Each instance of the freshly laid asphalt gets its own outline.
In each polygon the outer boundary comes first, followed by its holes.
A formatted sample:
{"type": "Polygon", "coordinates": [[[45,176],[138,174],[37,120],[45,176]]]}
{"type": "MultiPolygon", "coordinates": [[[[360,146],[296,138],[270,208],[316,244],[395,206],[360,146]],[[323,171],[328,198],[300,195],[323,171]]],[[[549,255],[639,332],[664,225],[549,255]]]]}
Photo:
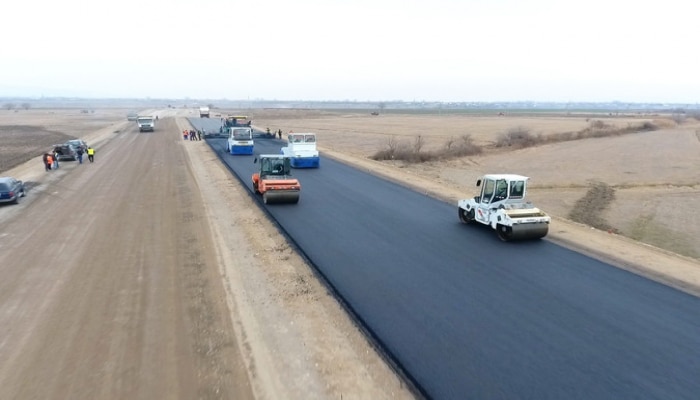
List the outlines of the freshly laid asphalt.
{"type": "MultiPolygon", "coordinates": [[[[448,204],[325,157],[321,154],[321,168],[292,170],[303,186],[299,204],[263,206],[306,255],[391,359],[399,366],[427,398],[446,399],[700,399],[700,299],[543,240],[503,244],[489,227],[460,224],[456,205],[448,204]]],[[[257,169],[252,156],[226,155],[224,138],[207,141],[251,191],[250,176],[257,169]]],[[[255,154],[279,153],[285,141],[265,138],[255,141],[255,154]]],[[[218,129],[219,120],[192,119],[193,126],[218,129]]]]}

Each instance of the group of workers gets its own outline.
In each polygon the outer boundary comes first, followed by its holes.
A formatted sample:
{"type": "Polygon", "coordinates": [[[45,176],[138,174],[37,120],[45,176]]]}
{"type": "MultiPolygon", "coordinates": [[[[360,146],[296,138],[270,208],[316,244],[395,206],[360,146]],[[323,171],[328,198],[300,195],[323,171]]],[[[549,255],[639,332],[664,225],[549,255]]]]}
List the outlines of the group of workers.
{"type": "Polygon", "coordinates": [[[186,140],[194,141],[198,140],[201,141],[202,139],[202,134],[206,131],[198,130],[197,131],[190,129],[192,130],[183,130],[183,139],[186,140]]]}
{"type": "MultiPolygon", "coordinates": [[[[43,154],[42,159],[46,171],[52,170],[59,169],[59,152],[55,147],[51,152],[47,152],[43,154]]],[[[82,164],[83,158],[83,154],[87,152],[88,159],[90,163],[94,162],[94,157],[95,151],[92,147],[88,146],[84,153],[82,146],[76,150],[77,159],[80,165],[82,164]]]]}
{"type": "MultiPolygon", "coordinates": [[[[266,128],[266,132],[268,136],[272,136],[274,139],[275,133],[270,132],[270,128],[266,128]]],[[[282,137],[282,131],[280,128],[276,133],[279,139],[283,138],[282,137]]]]}

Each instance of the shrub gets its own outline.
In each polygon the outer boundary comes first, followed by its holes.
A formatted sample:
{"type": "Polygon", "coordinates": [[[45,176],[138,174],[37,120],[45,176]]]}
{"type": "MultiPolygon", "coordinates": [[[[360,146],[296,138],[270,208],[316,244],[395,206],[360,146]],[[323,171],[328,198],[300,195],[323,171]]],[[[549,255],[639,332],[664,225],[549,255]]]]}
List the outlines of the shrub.
{"type": "Polygon", "coordinates": [[[474,143],[474,142],[470,135],[467,134],[462,136],[459,140],[452,139],[448,140],[445,144],[444,155],[445,158],[455,158],[474,155],[481,154],[483,151],[482,147],[474,143]]]}
{"type": "Polygon", "coordinates": [[[684,111],[683,113],[673,113],[671,119],[678,125],[682,124],[684,123],[686,119],[686,115],[684,111]]]}
{"type": "Polygon", "coordinates": [[[479,154],[482,152],[482,148],[474,143],[469,135],[464,135],[458,140],[454,139],[449,139],[445,144],[443,150],[437,151],[423,151],[425,143],[423,136],[417,136],[411,146],[406,142],[399,142],[393,137],[390,138],[385,149],[378,151],[369,158],[380,161],[385,160],[399,160],[411,163],[419,163],[438,160],[455,158],[459,157],[479,154]]]}
{"type": "Polygon", "coordinates": [[[391,160],[395,159],[397,151],[399,144],[395,136],[390,136],[388,140],[386,149],[378,151],[374,155],[369,158],[376,160],[391,160]]]}
{"type": "Polygon", "coordinates": [[[514,147],[519,148],[530,147],[542,142],[543,140],[541,136],[533,136],[527,128],[523,127],[512,128],[505,133],[500,135],[495,144],[496,147],[514,147]]]}

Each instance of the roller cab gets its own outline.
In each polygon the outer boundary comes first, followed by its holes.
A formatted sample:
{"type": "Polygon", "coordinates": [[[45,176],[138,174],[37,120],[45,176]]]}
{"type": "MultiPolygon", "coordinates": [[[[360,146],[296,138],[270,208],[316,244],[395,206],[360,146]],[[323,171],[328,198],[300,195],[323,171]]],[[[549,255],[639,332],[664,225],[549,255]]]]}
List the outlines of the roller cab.
{"type": "Polygon", "coordinates": [[[256,194],[261,194],[264,204],[276,204],[287,203],[296,204],[299,200],[301,187],[299,181],[295,178],[291,176],[291,163],[289,157],[282,155],[260,155],[254,159],[254,162],[259,164],[260,168],[259,172],[255,172],[252,176],[253,189],[256,194]]]}
{"type": "Polygon", "coordinates": [[[458,200],[458,216],[461,221],[468,224],[474,222],[491,226],[497,233],[502,241],[539,239],[547,235],[551,218],[545,213],[531,204],[526,198],[528,177],[511,174],[492,174],[484,176],[477,181],[477,187],[481,187],[480,194],[470,199],[458,200]]]}

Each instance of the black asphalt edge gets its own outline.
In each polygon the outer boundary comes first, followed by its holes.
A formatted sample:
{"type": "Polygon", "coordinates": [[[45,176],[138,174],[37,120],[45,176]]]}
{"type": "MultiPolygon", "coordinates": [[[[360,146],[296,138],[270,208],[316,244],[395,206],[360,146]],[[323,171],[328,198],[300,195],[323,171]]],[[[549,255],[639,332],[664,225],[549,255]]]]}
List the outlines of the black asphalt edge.
{"type": "Polygon", "coordinates": [[[341,295],[309,256],[288,233],[267,209],[260,198],[253,193],[246,177],[239,176],[223,159],[226,153],[218,152],[209,142],[208,145],[234,177],[241,183],[246,190],[246,192],[254,202],[267,216],[270,221],[275,225],[280,233],[291,243],[293,248],[302,258],[306,262],[312,266],[312,270],[314,274],[322,283],[348,314],[357,327],[362,331],[370,344],[385,361],[390,367],[407,385],[410,391],[419,399],[430,399],[422,386],[410,376],[407,372],[385,347],[377,335],[368,327],[360,316],[354,309],[341,295]]]}

